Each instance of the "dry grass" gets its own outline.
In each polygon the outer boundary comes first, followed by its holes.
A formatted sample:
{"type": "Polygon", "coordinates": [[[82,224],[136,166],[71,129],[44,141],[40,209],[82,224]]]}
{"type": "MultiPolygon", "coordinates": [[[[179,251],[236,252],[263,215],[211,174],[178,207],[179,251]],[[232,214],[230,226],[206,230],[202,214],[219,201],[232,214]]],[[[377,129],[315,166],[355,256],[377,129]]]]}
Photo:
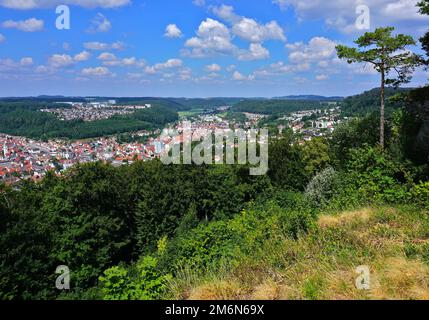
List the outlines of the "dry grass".
{"type": "Polygon", "coordinates": [[[419,256],[407,257],[404,247],[406,243],[425,244],[429,234],[428,225],[419,213],[387,208],[365,208],[360,210],[329,216],[321,216],[318,220],[316,230],[296,240],[285,238],[283,243],[266,243],[260,255],[251,255],[235,268],[223,273],[221,278],[216,276],[206,277],[206,281],[189,281],[187,285],[191,288],[185,296],[191,300],[198,299],[208,300],[231,299],[277,300],[296,299],[319,299],[342,300],[371,299],[406,299],[429,300],[429,264],[423,262],[419,256]],[[371,290],[358,290],[355,285],[357,274],[355,270],[360,265],[370,266],[371,276],[371,290]]]}
{"type": "Polygon", "coordinates": [[[219,281],[207,283],[198,287],[194,288],[190,293],[189,300],[236,300],[243,299],[243,293],[244,291],[240,285],[240,284],[233,280],[228,281],[219,281]]]}
{"type": "Polygon", "coordinates": [[[429,266],[417,260],[406,259],[405,257],[393,257],[382,261],[379,266],[375,277],[378,281],[379,285],[371,291],[372,298],[377,299],[402,299],[425,300],[429,300],[429,266]]]}
{"type": "Polygon", "coordinates": [[[320,228],[324,228],[337,227],[347,225],[353,223],[353,224],[360,223],[364,223],[368,221],[373,214],[374,210],[370,208],[365,208],[360,210],[351,212],[346,212],[336,215],[326,215],[320,216],[318,220],[318,224],[320,228]]]}

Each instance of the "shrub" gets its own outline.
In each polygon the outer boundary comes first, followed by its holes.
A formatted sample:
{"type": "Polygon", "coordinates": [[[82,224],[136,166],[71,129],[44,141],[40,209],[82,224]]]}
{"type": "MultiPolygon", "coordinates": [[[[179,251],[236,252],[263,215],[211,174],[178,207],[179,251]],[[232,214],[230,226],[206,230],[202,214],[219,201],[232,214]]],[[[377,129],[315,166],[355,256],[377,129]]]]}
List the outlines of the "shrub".
{"type": "Polygon", "coordinates": [[[425,182],[423,182],[417,185],[415,185],[411,191],[412,199],[415,204],[429,208],[429,181],[425,182]]]}
{"type": "Polygon", "coordinates": [[[109,269],[104,272],[104,276],[101,276],[99,279],[102,286],[102,292],[105,300],[153,300],[159,298],[164,291],[167,281],[172,277],[169,275],[164,275],[160,274],[157,268],[158,264],[158,260],[151,256],[145,256],[143,259],[129,270],[121,266],[116,266],[109,269]]]}
{"type": "Polygon", "coordinates": [[[305,197],[310,203],[316,207],[321,207],[326,205],[333,196],[338,189],[339,182],[338,177],[338,173],[331,167],[329,167],[319,173],[315,176],[313,178],[307,186],[305,192],[305,197]]]}
{"type": "Polygon", "coordinates": [[[412,178],[411,174],[405,166],[392,160],[389,155],[380,149],[366,146],[358,149],[354,149],[350,151],[350,160],[347,164],[347,172],[351,182],[365,198],[378,202],[397,203],[401,203],[408,199],[409,189],[412,184],[412,178]]]}

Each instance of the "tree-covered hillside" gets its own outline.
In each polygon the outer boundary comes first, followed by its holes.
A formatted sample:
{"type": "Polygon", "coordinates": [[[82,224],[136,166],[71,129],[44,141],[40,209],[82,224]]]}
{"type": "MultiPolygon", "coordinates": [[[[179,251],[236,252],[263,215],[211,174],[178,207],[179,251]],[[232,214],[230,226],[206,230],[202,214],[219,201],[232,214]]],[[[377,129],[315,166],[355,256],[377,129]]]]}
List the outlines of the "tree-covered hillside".
{"type": "Polygon", "coordinates": [[[244,112],[264,114],[268,115],[277,114],[284,114],[297,111],[304,110],[318,109],[322,107],[323,103],[319,101],[309,100],[279,100],[275,99],[273,100],[245,100],[238,103],[231,108],[231,111],[236,112],[244,112]]]}
{"type": "MultiPolygon", "coordinates": [[[[379,112],[380,104],[380,89],[376,88],[357,95],[345,98],[342,102],[342,111],[344,116],[363,116],[367,114],[375,112],[379,112]]],[[[386,94],[386,114],[391,115],[393,111],[399,109],[402,105],[401,101],[391,98],[399,94],[406,93],[412,89],[405,89],[401,88],[397,89],[391,88],[386,88],[385,92],[386,94]]]]}
{"type": "Polygon", "coordinates": [[[39,139],[60,138],[77,139],[97,137],[140,130],[151,130],[164,127],[165,124],[176,121],[179,118],[177,112],[161,105],[155,105],[151,108],[137,111],[129,115],[118,115],[108,119],[90,122],[85,122],[81,120],[67,121],[62,121],[52,114],[40,112],[40,108],[57,108],[61,107],[66,108],[71,107],[67,105],[48,102],[23,101],[9,102],[0,102],[0,132],[12,135],[23,136],[39,139]]]}
{"type": "MultiPolygon", "coordinates": [[[[300,143],[288,132],[269,143],[269,173],[265,176],[249,176],[249,166],[233,165],[200,166],[192,165],[163,165],[160,161],[138,162],[116,168],[108,164],[94,163],[76,166],[60,176],[50,173],[40,182],[23,181],[12,188],[3,184],[0,188],[0,299],[217,299],[257,299],[388,298],[421,299],[428,296],[429,288],[425,280],[429,267],[427,239],[429,234],[429,163],[416,161],[404,146],[404,141],[418,140],[420,135],[404,130],[411,115],[400,109],[387,124],[386,149],[382,151],[377,144],[377,122],[370,118],[356,119],[345,124],[330,137],[300,143]],[[369,265],[379,281],[372,291],[360,292],[354,289],[353,270],[360,265],[369,265]],[[60,291],[55,288],[55,268],[60,265],[69,266],[71,273],[71,291],[60,291]]],[[[426,100],[414,101],[411,94],[408,101],[424,107],[426,100]]]]}

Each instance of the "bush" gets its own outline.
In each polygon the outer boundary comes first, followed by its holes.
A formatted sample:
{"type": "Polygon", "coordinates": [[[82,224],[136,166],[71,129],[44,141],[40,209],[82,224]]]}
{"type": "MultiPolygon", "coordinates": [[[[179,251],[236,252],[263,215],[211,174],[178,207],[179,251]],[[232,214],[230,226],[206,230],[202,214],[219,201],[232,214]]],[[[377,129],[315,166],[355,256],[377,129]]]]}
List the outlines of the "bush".
{"type": "Polygon", "coordinates": [[[322,207],[326,205],[333,196],[338,189],[339,184],[338,173],[331,167],[329,167],[319,173],[315,176],[313,178],[307,186],[305,192],[305,197],[310,203],[316,207],[322,207]]]}
{"type": "Polygon", "coordinates": [[[363,197],[378,202],[397,203],[401,203],[407,200],[409,194],[409,190],[412,185],[412,176],[404,164],[393,161],[388,154],[377,148],[367,146],[357,149],[350,150],[350,160],[347,164],[347,171],[351,183],[356,187],[363,197]]]}
{"type": "Polygon", "coordinates": [[[417,185],[415,185],[411,191],[412,198],[412,202],[416,204],[424,207],[429,208],[429,181],[425,182],[423,182],[417,185]]]}
{"type": "Polygon", "coordinates": [[[243,256],[252,255],[263,247],[264,243],[280,235],[284,237],[297,238],[298,234],[307,230],[313,221],[313,217],[309,211],[294,209],[283,209],[272,203],[267,203],[265,209],[255,208],[244,210],[233,218],[228,220],[214,221],[208,224],[202,224],[184,234],[180,234],[175,240],[168,242],[168,251],[161,260],[161,264],[171,271],[176,271],[185,266],[201,271],[212,270],[217,270],[221,267],[235,266],[243,256]]]}
{"type": "Polygon", "coordinates": [[[151,256],[145,256],[143,259],[129,270],[121,266],[116,266],[109,269],[104,272],[104,275],[99,278],[102,288],[103,298],[106,300],[151,300],[158,299],[164,291],[167,281],[172,277],[169,275],[164,275],[160,274],[157,267],[158,265],[158,259],[151,256]]]}

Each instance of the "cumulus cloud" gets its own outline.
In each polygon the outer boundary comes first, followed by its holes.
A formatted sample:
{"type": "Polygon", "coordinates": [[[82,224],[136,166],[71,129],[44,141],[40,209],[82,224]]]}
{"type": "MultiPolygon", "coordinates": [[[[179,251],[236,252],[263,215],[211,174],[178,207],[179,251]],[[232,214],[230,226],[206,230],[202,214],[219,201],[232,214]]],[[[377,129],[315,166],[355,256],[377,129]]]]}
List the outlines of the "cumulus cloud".
{"type": "Polygon", "coordinates": [[[97,59],[105,61],[111,60],[115,60],[118,58],[113,54],[108,52],[104,52],[100,54],[97,58],[97,59]]]}
{"type": "Polygon", "coordinates": [[[260,44],[258,43],[251,43],[248,51],[244,50],[239,54],[238,59],[241,60],[251,61],[252,60],[257,60],[266,59],[270,57],[270,52],[260,44]]]}
{"type": "Polygon", "coordinates": [[[183,65],[183,61],[179,59],[170,59],[165,62],[161,63],[158,63],[152,66],[147,66],[145,70],[147,74],[154,74],[160,71],[166,70],[167,69],[171,69],[180,67],[183,65]]]}
{"type": "Polygon", "coordinates": [[[11,74],[15,75],[18,73],[24,72],[28,72],[30,71],[29,66],[30,68],[33,64],[33,59],[30,57],[25,57],[17,61],[8,58],[6,59],[0,59],[0,72],[2,72],[6,74],[11,74]]]}
{"type": "Polygon", "coordinates": [[[239,72],[240,71],[235,71],[232,76],[232,80],[237,81],[247,81],[254,80],[254,75],[252,75],[246,76],[239,72]]]}
{"type": "Polygon", "coordinates": [[[178,28],[176,24],[169,24],[166,28],[164,36],[168,38],[181,38],[183,35],[182,31],[178,28]]]}
{"type": "Polygon", "coordinates": [[[120,66],[124,67],[129,66],[134,66],[141,67],[145,66],[145,61],[142,59],[140,60],[134,57],[128,57],[120,59],[113,54],[108,52],[103,52],[96,58],[100,60],[101,60],[103,65],[108,66],[120,66]]]}
{"type": "Polygon", "coordinates": [[[0,6],[13,9],[26,10],[41,8],[47,8],[54,7],[65,4],[79,6],[87,8],[94,8],[98,7],[105,8],[111,8],[120,7],[129,4],[131,0],[0,0],[0,6]]]}
{"type": "Polygon", "coordinates": [[[283,10],[289,7],[293,8],[299,20],[319,19],[322,18],[328,26],[335,28],[346,33],[361,31],[355,27],[355,22],[358,16],[355,10],[358,5],[367,4],[371,14],[371,27],[374,28],[380,26],[390,25],[394,24],[401,28],[406,28],[410,31],[416,31],[411,29],[407,23],[412,21],[416,22],[421,21],[422,26],[428,23],[429,18],[419,14],[416,5],[419,0],[373,0],[369,1],[357,0],[328,1],[318,0],[306,1],[298,0],[272,0],[276,4],[283,10]]]}
{"type": "Polygon", "coordinates": [[[89,50],[98,51],[102,51],[111,49],[118,50],[122,50],[125,48],[125,44],[121,42],[115,42],[111,44],[100,42],[86,42],[85,44],[84,42],[84,47],[89,50]]]}
{"type": "Polygon", "coordinates": [[[90,58],[91,54],[90,53],[86,51],[82,51],[81,53],[77,54],[74,56],[74,60],[78,62],[85,61],[86,61],[90,58]]]}
{"type": "Polygon", "coordinates": [[[313,37],[306,45],[302,42],[298,42],[291,44],[286,44],[286,48],[287,48],[291,51],[289,54],[289,60],[294,63],[313,62],[320,62],[320,61],[332,58],[336,55],[336,42],[326,38],[322,37],[313,37]]]}
{"type": "Polygon", "coordinates": [[[235,45],[232,44],[230,31],[224,24],[216,20],[208,18],[201,23],[198,29],[196,37],[191,38],[186,41],[185,46],[190,49],[183,50],[183,54],[187,56],[198,57],[205,57],[217,55],[224,55],[233,53],[237,49],[235,45]]]}
{"type": "Polygon", "coordinates": [[[30,57],[25,57],[20,60],[20,65],[23,66],[29,66],[33,65],[33,59],[30,57]]]}
{"type": "Polygon", "coordinates": [[[43,30],[44,26],[44,22],[45,21],[34,18],[30,18],[30,19],[18,21],[10,20],[5,21],[1,24],[3,28],[17,29],[24,32],[34,32],[43,30]]]}
{"type": "Polygon", "coordinates": [[[323,81],[329,79],[329,76],[324,74],[320,74],[322,75],[317,75],[316,78],[317,81],[323,81]]]}
{"type": "Polygon", "coordinates": [[[6,37],[0,33],[0,43],[4,42],[6,39],[6,37]]]}
{"type": "Polygon", "coordinates": [[[193,0],[193,4],[197,6],[204,6],[205,4],[205,0],[193,0]]]}
{"type": "Polygon", "coordinates": [[[221,66],[217,64],[210,64],[212,65],[207,65],[205,69],[210,72],[217,72],[221,71],[221,66]]]}
{"type": "Polygon", "coordinates": [[[48,63],[50,67],[55,68],[59,68],[66,67],[71,65],[75,62],[73,58],[69,55],[65,54],[54,54],[48,59],[48,63]]]}
{"type": "Polygon", "coordinates": [[[223,5],[219,7],[215,7],[212,9],[213,13],[221,19],[225,20],[232,25],[232,33],[244,40],[255,43],[261,43],[267,40],[275,40],[286,41],[286,37],[283,30],[275,20],[265,24],[261,24],[251,18],[240,16],[234,13],[234,8],[231,6],[223,5]]]}
{"type": "Polygon", "coordinates": [[[113,75],[111,71],[106,67],[88,67],[90,68],[86,68],[82,69],[81,74],[85,76],[107,77],[113,75]]]}
{"type": "Polygon", "coordinates": [[[91,21],[90,27],[86,30],[90,33],[108,32],[111,28],[112,27],[111,23],[107,18],[106,16],[100,13],[98,13],[91,21]]]}

